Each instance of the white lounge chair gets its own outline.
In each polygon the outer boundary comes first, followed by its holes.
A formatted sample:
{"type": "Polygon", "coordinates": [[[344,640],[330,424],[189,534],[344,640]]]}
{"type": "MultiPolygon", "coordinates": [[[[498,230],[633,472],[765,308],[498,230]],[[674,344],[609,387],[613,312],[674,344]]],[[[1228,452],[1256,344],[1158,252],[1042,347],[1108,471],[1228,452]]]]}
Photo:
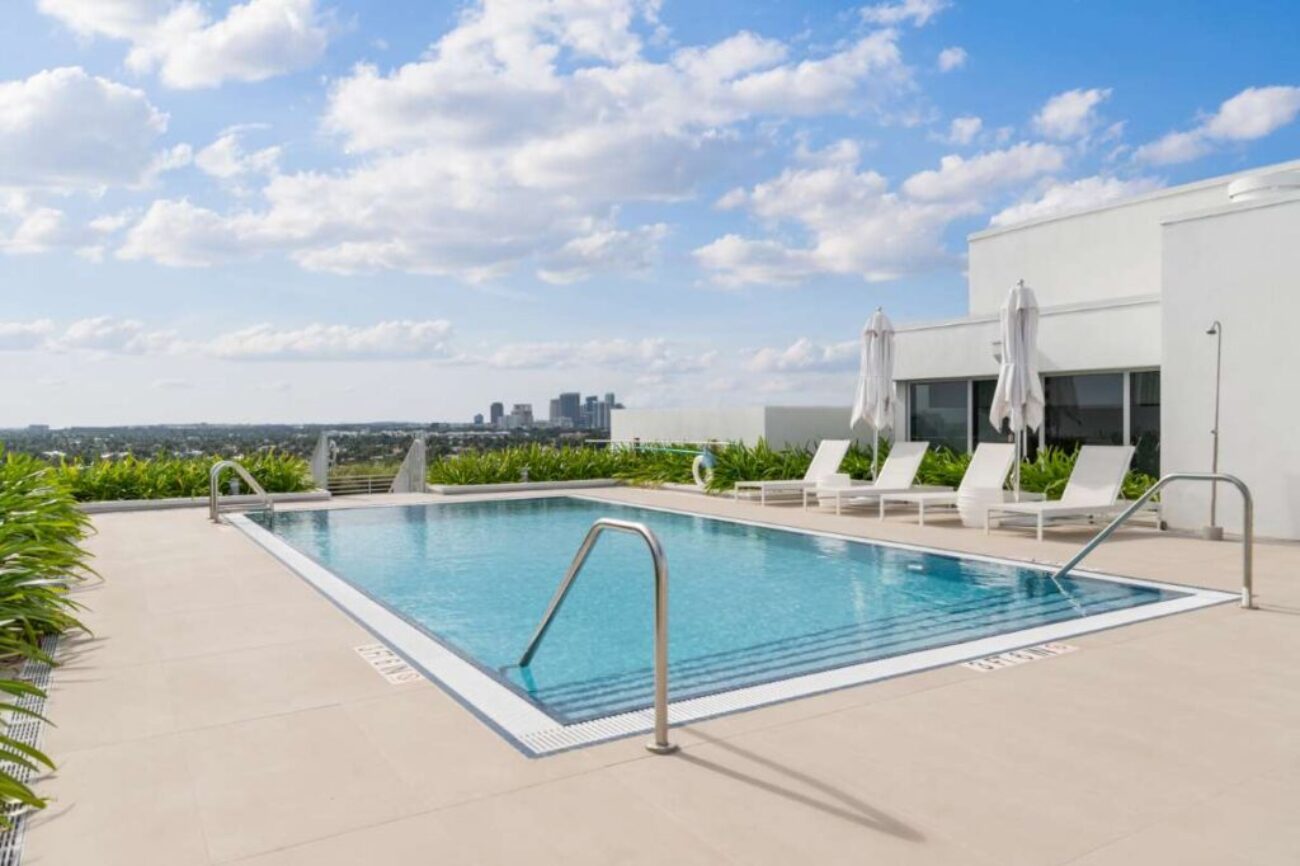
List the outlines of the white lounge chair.
{"type": "Polygon", "coordinates": [[[917,505],[919,525],[924,525],[927,508],[956,507],[962,494],[983,490],[1001,491],[1015,459],[1016,447],[1013,443],[994,443],[986,442],[978,445],[956,491],[935,491],[882,494],[879,498],[879,517],[884,520],[887,504],[917,505]]]}
{"type": "Polygon", "coordinates": [[[767,499],[774,494],[785,494],[798,495],[836,473],[850,446],[850,440],[821,440],[803,479],[760,481],[741,481],[736,484],[733,491],[735,498],[738,500],[742,491],[758,491],[761,505],[766,505],[767,499]]]}
{"type": "MultiPolygon", "coordinates": [[[[985,518],[985,533],[989,532],[993,519],[1002,516],[1031,516],[1035,518],[1037,540],[1042,541],[1045,522],[1052,520],[1110,518],[1132,504],[1119,498],[1123,483],[1135,450],[1133,446],[1104,446],[1086,445],[1081,448],[1061,499],[1056,501],[994,503],[987,507],[985,518]]],[[[1160,504],[1152,501],[1143,511],[1153,513],[1156,527],[1160,527],[1160,504]]]]}
{"type": "Polygon", "coordinates": [[[845,504],[861,504],[871,502],[882,494],[912,492],[921,490],[934,491],[952,490],[951,488],[938,486],[920,487],[914,485],[915,478],[928,447],[929,442],[899,442],[893,444],[876,480],[870,484],[838,484],[822,483],[804,491],[804,507],[807,508],[810,493],[815,495],[819,506],[829,501],[834,503],[836,514],[841,514],[845,504]]]}

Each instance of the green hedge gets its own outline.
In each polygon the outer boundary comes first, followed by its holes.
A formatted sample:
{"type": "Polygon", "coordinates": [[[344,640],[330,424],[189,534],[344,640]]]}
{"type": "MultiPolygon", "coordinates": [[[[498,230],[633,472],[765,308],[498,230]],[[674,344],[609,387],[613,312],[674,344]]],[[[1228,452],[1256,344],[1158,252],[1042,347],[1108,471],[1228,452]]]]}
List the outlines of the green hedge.
{"type": "MultiPolygon", "coordinates": [[[[614,478],[645,485],[692,482],[693,449],[684,445],[674,450],[576,447],[554,447],[535,444],[483,452],[468,452],[440,459],[430,465],[428,476],[430,483],[463,485],[519,482],[526,466],[530,481],[553,481],[614,478]]],[[[727,492],[739,481],[802,478],[812,458],[812,448],[772,449],[762,440],[754,446],[727,444],[714,447],[715,464],[709,486],[710,492],[727,492]]],[[[1022,463],[1021,486],[1025,491],[1045,493],[1050,499],[1060,498],[1077,454],[1049,447],[1040,450],[1035,460],[1022,463]]],[[[970,455],[940,449],[928,451],[918,472],[918,483],[957,487],[970,461],[970,455]]],[[[856,479],[865,480],[871,477],[872,454],[869,446],[851,447],[840,469],[856,479]]],[[[1139,472],[1129,472],[1123,490],[1127,498],[1135,497],[1154,483],[1154,478],[1139,472]]],[[[888,457],[889,443],[881,442],[881,461],[888,457]]]]}
{"type": "Polygon", "coordinates": [[[43,691],[13,675],[24,660],[33,659],[53,663],[39,648],[44,637],[82,627],[75,616],[77,605],[68,597],[68,587],[90,573],[87,556],[79,544],[89,531],[89,520],[76,506],[66,487],[58,482],[54,468],[30,456],[0,453],[0,805],[0,825],[9,826],[18,809],[43,808],[46,802],[13,774],[21,767],[36,771],[54,766],[49,758],[39,751],[7,735],[10,727],[35,714],[15,702],[22,697],[44,697],[43,691]]]}
{"type": "MultiPolygon", "coordinates": [[[[64,462],[51,467],[55,477],[70,490],[76,501],[94,501],[207,496],[209,488],[209,472],[217,457],[169,457],[139,458],[128,455],[121,458],[103,459],[89,463],[64,462]]],[[[267,491],[273,493],[306,491],[314,486],[307,461],[274,450],[238,457],[240,462],[267,491]]]]}

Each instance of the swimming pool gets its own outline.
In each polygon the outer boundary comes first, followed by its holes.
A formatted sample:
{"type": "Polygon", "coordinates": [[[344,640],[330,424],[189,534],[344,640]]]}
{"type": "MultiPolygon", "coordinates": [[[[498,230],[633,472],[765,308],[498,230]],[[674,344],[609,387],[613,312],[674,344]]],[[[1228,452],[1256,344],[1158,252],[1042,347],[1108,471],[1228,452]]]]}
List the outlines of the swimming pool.
{"type": "Polygon", "coordinates": [[[614,534],[603,536],[531,664],[522,670],[516,663],[586,530],[603,515],[644,522],[658,535],[668,556],[670,576],[670,694],[676,722],[961,660],[1231,599],[1227,594],[1082,574],[1055,583],[1042,567],[567,496],[410,506],[280,512],[270,524],[261,516],[234,521],[528,752],[541,753],[645,729],[652,697],[652,588],[650,560],[640,539],[614,534]]]}

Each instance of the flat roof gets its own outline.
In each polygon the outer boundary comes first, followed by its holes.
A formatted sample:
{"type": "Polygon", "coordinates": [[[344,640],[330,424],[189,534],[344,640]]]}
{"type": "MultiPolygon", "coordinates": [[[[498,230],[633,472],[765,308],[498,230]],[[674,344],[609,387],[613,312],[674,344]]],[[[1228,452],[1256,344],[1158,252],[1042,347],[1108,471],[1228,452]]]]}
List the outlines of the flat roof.
{"type": "Polygon", "coordinates": [[[1259,166],[1232,173],[1166,188],[1159,189],[1151,192],[1090,207],[1062,212],[1019,222],[1009,226],[985,228],[967,235],[967,241],[971,242],[1026,229],[1053,222],[1120,208],[1179,195],[1219,185],[1225,185],[1237,179],[1258,174],[1300,168],[1300,159],[1285,162],[1259,166]]]}

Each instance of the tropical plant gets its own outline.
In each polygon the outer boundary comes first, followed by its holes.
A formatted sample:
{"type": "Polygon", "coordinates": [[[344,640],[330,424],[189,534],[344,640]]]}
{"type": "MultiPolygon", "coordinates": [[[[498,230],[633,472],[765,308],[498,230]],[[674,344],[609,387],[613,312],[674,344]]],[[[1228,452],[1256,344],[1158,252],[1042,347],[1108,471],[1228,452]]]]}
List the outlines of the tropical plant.
{"type": "Polygon", "coordinates": [[[0,670],[0,791],[0,825],[9,826],[18,809],[43,807],[45,803],[24,780],[25,772],[54,766],[47,755],[7,733],[17,717],[40,716],[22,703],[24,698],[45,698],[43,690],[13,675],[16,667],[27,658],[54,663],[40,648],[45,637],[81,627],[75,615],[77,606],[68,595],[68,587],[90,572],[86,553],[79,544],[89,530],[88,518],[78,508],[52,467],[30,456],[0,453],[0,670]]]}
{"type": "MultiPolygon", "coordinates": [[[[54,467],[58,480],[68,488],[77,501],[92,501],[205,496],[208,491],[210,470],[216,459],[212,457],[164,457],[142,458],[129,455],[115,459],[102,459],[88,463],[63,462],[54,467]]],[[[312,488],[308,464],[300,458],[268,449],[239,457],[239,461],[268,492],[298,492],[312,488]]]]}

